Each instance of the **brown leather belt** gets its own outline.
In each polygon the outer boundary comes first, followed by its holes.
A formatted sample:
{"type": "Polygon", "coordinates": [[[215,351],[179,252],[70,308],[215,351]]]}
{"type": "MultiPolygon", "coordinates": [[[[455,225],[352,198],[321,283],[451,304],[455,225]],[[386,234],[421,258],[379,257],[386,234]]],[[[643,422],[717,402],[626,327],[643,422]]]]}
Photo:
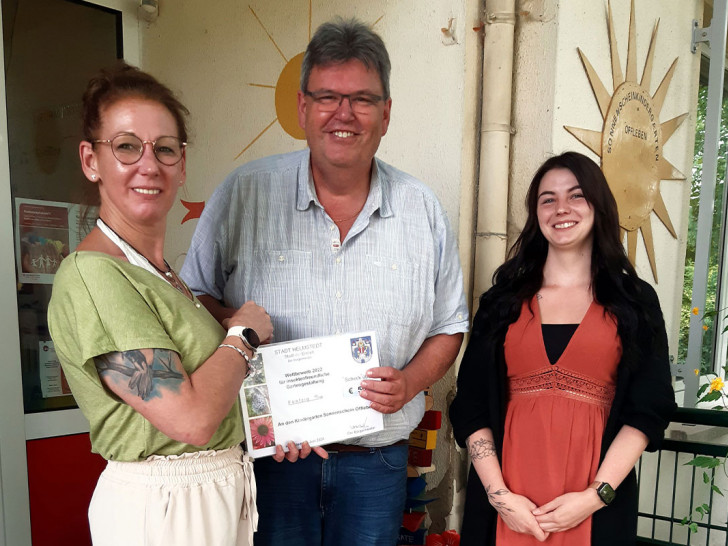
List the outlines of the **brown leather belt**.
{"type": "MultiPolygon", "coordinates": [[[[344,453],[359,452],[368,452],[375,448],[357,445],[353,445],[340,443],[333,443],[321,446],[327,451],[335,453],[338,452],[344,453]]],[[[409,440],[401,440],[388,446],[379,446],[382,448],[397,446],[408,445],[409,440]]]]}

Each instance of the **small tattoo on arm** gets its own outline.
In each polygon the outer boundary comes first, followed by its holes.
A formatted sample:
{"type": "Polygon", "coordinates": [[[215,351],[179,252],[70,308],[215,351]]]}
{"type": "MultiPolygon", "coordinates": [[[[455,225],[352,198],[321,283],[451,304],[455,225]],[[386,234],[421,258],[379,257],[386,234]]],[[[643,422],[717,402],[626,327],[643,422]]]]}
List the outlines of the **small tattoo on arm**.
{"type": "Polygon", "coordinates": [[[487,440],[483,438],[479,438],[468,442],[469,454],[472,460],[477,460],[496,455],[495,445],[493,441],[487,440]]]}
{"type": "Polygon", "coordinates": [[[131,392],[145,401],[155,396],[161,395],[158,389],[161,380],[174,380],[163,385],[176,391],[184,376],[174,369],[173,352],[169,350],[159,349],[151,349],[152,359],[151,364],[142,350],[134,350],[110,353],[96,357],[94,361],[99,375],[111,372],[116,372],[128,377],[128,387],[131,392]]]}
{"type": "Polygon", "coordinates": [[[510,509],[503,501],[499,501],[497,497],[505,495],[509,493],[509,490],[505,489],[499,489],[495,491],[491,491],[491,486],[485,486],[485,490],[488,497],[490,503],[502,516],[504,512],[514,512],[514,510],[510,509]]]}

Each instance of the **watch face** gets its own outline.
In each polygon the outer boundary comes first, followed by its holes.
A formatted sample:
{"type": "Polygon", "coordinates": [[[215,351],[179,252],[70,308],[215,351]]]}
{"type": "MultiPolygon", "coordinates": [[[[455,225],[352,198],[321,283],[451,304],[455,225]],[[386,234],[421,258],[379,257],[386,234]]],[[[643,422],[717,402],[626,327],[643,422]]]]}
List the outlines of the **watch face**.
{"type": "Polygon", "coordinates": [[[254,348],[258,348],[260,344],[260,340],[256,332],[251,328],[245,328],[242,333],[242,334],[254,348]]]}
{"type": "Polygon", "coordinates": [[[604,482],[597,489],[598,494],[605,504],[608,505],[614,500],[616,494],[614,490],[608,483],[604,482]]]}

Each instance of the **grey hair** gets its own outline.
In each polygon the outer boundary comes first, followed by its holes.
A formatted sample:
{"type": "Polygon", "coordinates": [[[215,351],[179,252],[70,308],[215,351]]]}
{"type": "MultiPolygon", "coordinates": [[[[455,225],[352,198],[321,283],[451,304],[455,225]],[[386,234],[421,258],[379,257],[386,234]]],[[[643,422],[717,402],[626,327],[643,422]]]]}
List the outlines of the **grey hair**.
{"type": "Polygon", "coordinates": [[[384,100],[388,99],[390,95],[389,82],[391,67],[389,56],[381,37],[368,26],[354,18],[346,20],[339,17],[319,26],[307,47],[302,64],[300,84],[301,90],[306,92],[311,71],[313,67],[344,63],[351,60],[357,60],[361,62],[369,69],[374,68],[378,73],[384,92],[384,100]]]}

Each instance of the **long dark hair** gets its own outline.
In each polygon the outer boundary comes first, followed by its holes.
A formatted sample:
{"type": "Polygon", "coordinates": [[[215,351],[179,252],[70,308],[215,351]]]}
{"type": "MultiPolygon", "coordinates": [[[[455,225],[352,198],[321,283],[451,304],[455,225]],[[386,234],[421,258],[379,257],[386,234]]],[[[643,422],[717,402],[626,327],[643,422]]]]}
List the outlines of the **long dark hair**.
{"type": "Polygon", "coordinates": [[[595,300],[617,319],[618,332],[622,341],[623,350],[630,352],[640,322],[647,319],[643,306],[639,303],[640,281],[626,254],[620,239],[620,229],[617,205],[602,171],[591,159],[577,152],[567,152],[550,158],[542,164],[533,177],[526,196],[528,216],[525,226],[509,253],[509,259],[496,270],[493,277],[493,288],[481,297],[481,308],[491,324],[497,324],[504,328],[517,319],[524,301],[530,301],[541,287],[543,280],[543,269],[548,251],[548,244],[540,229],[537,216],[538,189],[546,173],[554,169],[567,169],[576,177],[585,198],[594,210],[593,239],[591,262],[591,284],[595,300]]]}

